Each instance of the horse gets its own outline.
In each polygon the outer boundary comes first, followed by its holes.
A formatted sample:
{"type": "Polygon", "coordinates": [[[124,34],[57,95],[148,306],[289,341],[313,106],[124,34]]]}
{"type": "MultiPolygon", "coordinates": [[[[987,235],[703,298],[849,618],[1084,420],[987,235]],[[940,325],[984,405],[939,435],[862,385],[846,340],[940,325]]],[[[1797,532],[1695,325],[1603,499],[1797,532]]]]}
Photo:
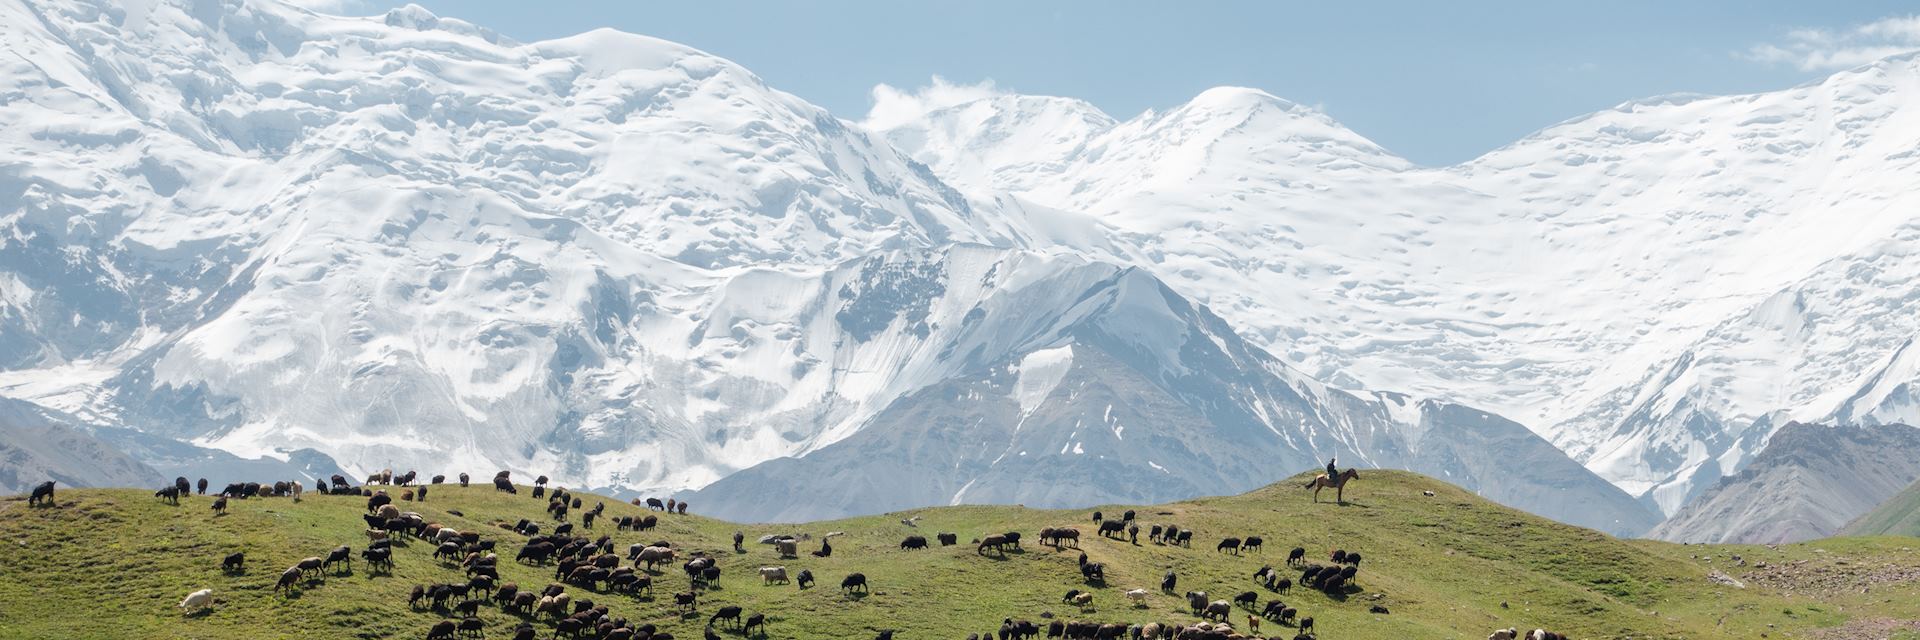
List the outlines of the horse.
{"type": "Polygon", "coordinates": [[[1325,474],[1320,474],[1303,487],[1314,490],[1313,502],[1317,503],[1320,490],[1324,488],[1336,488],[1336,502],[1344,504],[1343,493],[1344,486],[1347,482],[1359,479],[1356,469],[1351,468],[1332,478],[1325,474]]]}

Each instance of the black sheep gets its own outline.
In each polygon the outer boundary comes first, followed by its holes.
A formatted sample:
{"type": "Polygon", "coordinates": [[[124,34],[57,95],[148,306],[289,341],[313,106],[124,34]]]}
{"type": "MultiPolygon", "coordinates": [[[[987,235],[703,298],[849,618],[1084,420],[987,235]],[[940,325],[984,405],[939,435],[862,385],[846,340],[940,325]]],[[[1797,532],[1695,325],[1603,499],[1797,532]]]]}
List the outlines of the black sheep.
{"type": "Polygon", "coordinates": [[[54,496],[55,482],[50,480],[35,486],[30,495],[29,502],[29,506],[54,506],[55,494],[54,496]]]}
{"type": "Polygon", "coordinates": [[[861,573],[852,573],[844,578],[840,586],[843,591],[850,591],[858,590],[863,592],[868,590],[867,578],[861,573]]]}
{"type": "Polygon", "coordinates": [[[244,552],[236,552],[225,557],[222,563],[222,570],[227,573],[238,573],[244,571],[245,557],[244,552]]]}

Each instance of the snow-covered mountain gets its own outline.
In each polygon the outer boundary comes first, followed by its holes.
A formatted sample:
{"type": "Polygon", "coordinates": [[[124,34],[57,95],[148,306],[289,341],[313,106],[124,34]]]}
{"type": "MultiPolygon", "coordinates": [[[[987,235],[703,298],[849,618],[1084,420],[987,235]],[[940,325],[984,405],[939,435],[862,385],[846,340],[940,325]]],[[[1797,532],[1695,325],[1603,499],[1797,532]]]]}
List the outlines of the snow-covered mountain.
{"type": "Polygon", "coordinates": [[[728,292],[760,297],[752,284],[788,285],[763,269],[815,270],[890,247],[969,241],[1012,244],[1004,218],[979,216],[965,197],[870,135],[762,82],[734,64],[679,45],[605,30],[527,46],[411,6],[376,18],[331,18],[273,2],[8,2],[0,3],[0,83],[0,354],[12,392],[100,419],[249,454],[313,445],[360,469],[445,462],[484,468],[567,464],[567,480],[659,488],[699,485],[732,468],[795,450],[836,423],[831,388],[796,401],[758,386],[775,373],[726,368],[698,332],[744,330],[706,317],[728,292]]]}
{"type": "Polygon", "coordinates": [[[1782,92],[1718,98],[1676,97],[1633,103],[1560,124],[1468,163],[1440,168],[1414,167],[1315,111],[1250,89],[1213,89],[1178,107],[1111,124],[1088,104],[1010,95],[942,107],[885,132],[897,146],[966,190],[1010,192],[1025,203],[1091,214],[1117,248],[1111,258],[1151,269],[1311,375],[1345,387],[1400,390],[1488,408],[1528,424],[1619,485],[1671,511],[1716,478],[1737,468],[1787,419],[1881,422],[1907,419],[1914,368],[1892,354],[1920,332],[1917,246],[1920,196],[1908,187],[1920,158],[1920,61],[1903,55],[1782,92]],[[1060,138],[980,153],[1000,140],[1035,140],[1046,133],[1060,138]]]}
{"type": "Polygon", "coordinates": [[[101,422],[255,457],[312,448],[354,472],[389,467],[539,470],[563,483],[654,493],[716,485],[697,500],[753,508],[727,492],[850,455],[921,449],[949,468],[889,485],[918,500],[1119,500],[1088,460],[1123,458],[1125,473],[1163,473],[1154,498],[1220,491],[1290,474],[1321,455],[1442,474],[1504,502],[1622,533],[1646,528],[1651,518],[1525,429],[1531,428],[1616,485],[1669,511],[1759,449],[1772,425],[1803,417],[1850,422],[1912,421],[1915,354],[1916,197],[1903,188],[1916,166],[1920,62],[1899,57],[1774,95],[1639,102],[1556,126],[1463,166],[1417,168],[1316,111],[1251,89],[1211,89],[1185,105],[1120,121],[1076,100],[1001,94],[868,129],[772,88],[736,64],[681,45],[607,30],[527,44],[413,6],[366,19],[326,16],[269,0],[0,0],[0,392],[101,422]],[[924,442],[971,442],[1035,452],[1023,464],[1084,471],[1075,482],[1038,487],[974,450],[934,451],[924,442]]]}
{"type": "Polygon", "coordinates": [[[1247,341],[1212,312],[1185,299],[1144,270],[1096,262],[1058,261],[1060,268],[1035,269],[1032,259],[995,250],[957,248],[938,256],[903,255],[861,264],[859,270],[911,273],[927,282],[910,290],[947,293],[923,308],[929,335],[920,358],[946,374],[895,398],[856,432],[800,457],[775,460],[722,478],[689,498],[704,512],[722,517],[802,521],[931,505],[980,502],[1062,507],[1119,502],[1153,502],[1250,490],[1336,455],[1348,466],[1411,469],[1449,480],[1497,500],[1565,521],[1622,535],[1640,534],[1659,520],[1655,512],[1593,474],[1519,424],[1467,407],[1387,393],[1352,394],[1301,375],[1247,341]]]}

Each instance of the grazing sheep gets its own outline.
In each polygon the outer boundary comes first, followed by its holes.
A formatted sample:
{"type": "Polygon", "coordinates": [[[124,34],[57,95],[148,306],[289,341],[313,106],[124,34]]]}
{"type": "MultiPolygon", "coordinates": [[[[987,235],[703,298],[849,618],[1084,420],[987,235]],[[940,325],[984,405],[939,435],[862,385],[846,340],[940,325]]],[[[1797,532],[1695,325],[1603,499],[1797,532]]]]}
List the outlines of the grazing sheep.
{"type": "Polygon", "coordinates": [[[211,505],[211,510],[217,515],[225,515],[227,507],[227,497],[222,496],[217,498],[211,505]]]}
{"type": "Polygon", "coordinates": [[[1227,551],[1232,551],[1236,556],[1240,554],[1241,540],[1235,537],[1229,537],[1222,540],[1216,547],[1216,552],[1227,551]]]}
{"type": "Polygon", "coordinates": [[[1004,548],[1007,543],[1005,536],[995,535],[990,535],[983,538],[976,549],[976,553],[980,555],[984,555],[986,550],[990,548],[999,553],[1004,554],[1004,548]]]}
{"type": "Polygon", "coordinates": [[[674,599],[676,608],[681,608],[691,612],[697,608],[697,598],[696,593],[691,591],[684,593],[674,593],[674,599]]]}
{"type": "Polygon", "coordinates": [[[803,569],[796,577],[796,583],[799,589],[804,589],[810,588],[815,581],[811,570],[807,569],[803,569]]]}
{"type": "Polygon", "coordinates": [[[285,570],[278,580],[272,592],[279,592],[283,590],[291,590],[304,573],[297,567],[285,570]]]}
{"type": "Polygon", "coordinates": [[[1351,566],[1356,567],[1360,564],[1362,558],[1360,554],[1356,552],[1351,552],[1347,554],[1346,563],[1351,566]]]}
{"type": "Polygon", "coordinates": [[[1125,596],[1134,603],[1135,607],[1144,607],[1146,600],[1149,595],[1148,591],[1144,589],[1133,589],[1125,592],[1125,596]]]}
{"type": "Polygon", "coordinates": [[[1190,610],[1197,616],[1208,605],[1207,593],[1203,591],[1190,591],[1185,594],[1190,610]]]}
{"type": "Polygon", "coordinates": [[[1232,611],[1232,604],[1225,600],[1215,600],[1208,604],[1201,615],[1203,618],[1216,619],[1221,622],[1225,622],[1232,611]]]}
{"type": "Polygon", "coordinates": [[[756,613],[747,618],[741,629],[742,635],[751,635],[751,630],[758,629],[764,634],[766,618],[764,614],[756,613]]]}
{"type": "Polygon", "coordinates": [[[1488,636],[1487,640],[1520,640],[1519,632],[1514,628],[1507,628],[1509,629],[1497,630],[1488,636]]]}
{"type": "Polygon", "coordinates": [[[520,615],[531,615],[540,596],[533,592],[519,592],[515,594],[511,607],[512,611],[520,615]]]}
{"type": "Polygon", "coordinates": [[[676,557],[676,552],[670,548],[658,546],[648,546],[642,548],[638,553],[633,555],[632,559],[637,563],[645,563],[648,569],[652,569],[656,564],[664,562],[672,562],[676,557]]]}
{"type": "Polygon", "coordinates": [[[1125,521],[1109,520],[1100,523],[1098,533],[1101,537],[1115,538],[1124,533],[1125,527],[1125,521]]]}
{"type": "Polygon", "coordinates": [[[477,617],[468,616],[462,619],[458,624],[458,630],[461,635],[472,637],[484,637],[485,622],[477,617]]]}
{"type": "Polygon", "coordinates": [[[844,578],[840,585],[841,590],[849,592],[857,590],[863,592],[868,591],[868,585],[866,576],[861,573],[852,573],[844,578]]]}
{"type": "Polygon", "coordinates": [[[1537,629],[1527,636],[1527,640],[1566,640],[1566,636],[1562,634],[1541,629],[1537,629]]]}
{"type": "Polygon", "coordinates": [[[299,561],[294,567],[304,573],[312,573],[317,574],[323,569],[325,562],[323,558],[319,557],[309,557],[299,561]]]}
{"type": "Polygon", "coordinates": [[[1091,607],[1093,596],[1090,592],[1076,594],[1071,600],[1071,603],[1081,608],[1083,611],[1091,607]]]}
{"type": "Polygon", "coordinates": [[[916,535],[907,537],[900,543],[899,548],[904,550],[923,549],[928,546],[928,540],[923,536],[916,535]]]}
{"type": "Polygon", "coordinates": [[[1314,618],[1310,617],[1300,618],[1299,625],[1299,629],[1301,633],[1308,633],[1314,629],[1314,618]]]}
{"type": "Polygon", "coordinates": [[[1241,545],[1242,551],[1254,552],[1262,550],[1264,542],[1263,538],[1258,536],[1250,536],[1245,538],[1241,545]]]}
{"type": "Polygon", "coordinates": [[[1235,604],[1251,610],[1256,603],[1257,605],[1258,596],[1256,592],[1252,591],[1247,591],[1239,594],[1233,599],[1235,604]]]}
{"type": "Polygon", "coordinates": [[[176,506],[179,504],[179,492],[177,488],[173,486],[167,486],[155,492],[154,496],[176,506]]]}
{"type": "Polygon", "coordinates": [[[213,589],[201,589],[188,594],[176,607],[186,612],[210,609],[213,604],[213,589]]]}
{"type": "Polygon", "coordinates": [[[763,584],[768,585],[776,583],[787,583],[788,579],[787,572],[785,567],[763,567],[758,570],[760,575],[763,579],[763,584]]]}
{"type": "Polygon", "coordinates": [[[49,507],[54,506],[55,494],[54,496],[55,482],[51,480],[39,484],[34,487],[30,495],[29,502],[29,506],[45,506],[49,507]]]}
{"type": "Polygon", "coordinates": [[[1303,547],[1297,547],[1291,550],[1287,559],[1287,564],[1290,566],[1303,562],[1306,551],[1303,547]]]}
{"type": "Polygon", "coordinates": [[[443,620],[433,625],[425,638],[428,640],[441,640],[454,638],[457,630],[457,623],[451,620],[443,620]]]}
{"type": "Polygon", "coordinates": [[[1176,589],[1177,581],[1177,576],[1174,571],[1168,570],[1164,575],[1161,584],[1161,588],[1163,592],[1172,592],[1176,589]]]}
{"type": "Polygon", "coordinates": [[[368,564],[371,570],[379,570],[383,569],[388,572],[392,571],[391,550],[387,547],[377,547],[368,549],[362,551],[361,555],[368,564]]]}
{"type": "Polygon", "coordinates": [[[244,552],[236,552],[225,557],[222,563],[222,571],[228,573],[239,573],[244,571],[245,557],[244,552]]]}
{"type": "Polygon", "coordinates": [[[347,573],[351,573],[351,556],[350,549],[347,545],[342,545],[330,551],[328,555],[322,563],[322,570],[337,563],[345,565],[347,573]]]}
{"type": "Polygon", "coordinates": [[[957,534],[949,532],[942,532],[937,534],[936,538],[941,546],[954,546],[957,542],[957,534]]]}
{"type": "Polygon", "coordinates": [[[733,623],[736,627],[741,621],[743,610],[740,606],[730,606],[721,607],[709,618],[708,626],[715,626],[717,622],[726,621],[733,623]]]}

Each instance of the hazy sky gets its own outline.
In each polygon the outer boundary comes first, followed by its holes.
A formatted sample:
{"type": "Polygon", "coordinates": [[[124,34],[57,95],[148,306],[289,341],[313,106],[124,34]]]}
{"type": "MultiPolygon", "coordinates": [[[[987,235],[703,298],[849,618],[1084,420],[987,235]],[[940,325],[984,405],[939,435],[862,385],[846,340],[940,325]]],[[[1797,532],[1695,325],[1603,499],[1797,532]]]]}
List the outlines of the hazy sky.
{"type": "MultiPolygon", "coordinates": [[[[419,3],[441,16],[458,17],[526,42],[608,27],[677,41],[737,61],[778,87],[856,121],[867,114],[879,83],[912,90],[939,76],[959,85],[991,81],[999,91],[1081,97],[1120,119],[1180,104],[1212,85],[1249,86],[1320,108],[1351,128],[1415,162],[1432,165],[1464,161],[1556,122],[1633,99],[1678,92],[1722,94],[1784,89],[1878,56],[1920,47],[1920,7],[1913,2],[1412,2],[1003,2],[821,1],[784,3],[476,0],[423,0],[419,3]]],[[[375,13],[400,4],[390,0],[299,0],[349,13],[375,13]]]]}

